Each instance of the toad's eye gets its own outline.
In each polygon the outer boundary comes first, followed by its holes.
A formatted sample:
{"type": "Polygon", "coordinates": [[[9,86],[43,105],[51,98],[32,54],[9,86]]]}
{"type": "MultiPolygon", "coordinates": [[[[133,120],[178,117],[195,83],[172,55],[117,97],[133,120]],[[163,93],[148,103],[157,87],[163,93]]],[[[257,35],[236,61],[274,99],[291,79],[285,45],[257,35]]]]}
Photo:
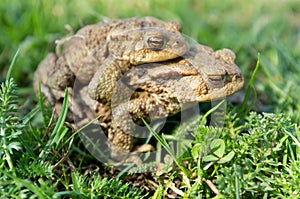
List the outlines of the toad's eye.
{"type": "Polygon", "coordinates": [[[225,84],[226,83],[225,80],[226,77],[221,75],[209,75],[208,80],[208,81],[211,87],[212,86],[214,88],[222,88],[225,84]]]}
{"type": "Polygon", "coordinates": [[[158,36],[150,36],[149,38],[148,36],[146,43],[147,41],[147,47],[153,50],[162,50],[164,48],[165,44],[165,38],[158,36]]]}

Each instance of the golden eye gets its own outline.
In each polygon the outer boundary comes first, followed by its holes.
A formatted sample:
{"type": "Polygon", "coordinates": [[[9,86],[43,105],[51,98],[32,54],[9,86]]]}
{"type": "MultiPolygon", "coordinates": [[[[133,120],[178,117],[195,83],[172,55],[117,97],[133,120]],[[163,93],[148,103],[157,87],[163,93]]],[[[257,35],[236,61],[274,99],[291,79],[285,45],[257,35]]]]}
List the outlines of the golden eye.
{"type": "Polygon", "coordinates": [[[146,42],[147,42],[147,47],[153,50],[162,50],[164,48],[165,44],[165,38],[164,38],[160,36],[152,36],[148,37],[148,38],[146,42]]]}

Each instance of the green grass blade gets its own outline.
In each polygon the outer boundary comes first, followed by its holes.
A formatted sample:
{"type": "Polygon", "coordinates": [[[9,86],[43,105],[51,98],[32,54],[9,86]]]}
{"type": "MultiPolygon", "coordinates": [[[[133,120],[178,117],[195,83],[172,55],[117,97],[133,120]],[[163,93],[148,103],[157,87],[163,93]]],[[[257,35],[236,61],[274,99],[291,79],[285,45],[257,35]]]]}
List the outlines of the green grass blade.
{"type": "Polygon", "coordinates": [[[157,133],[150,127],[146,121],[142,118],[143,123],[144,123],[147,128],[157,140],[165,149],[171,156],[177,165],[187,177],[188,175],[189,177],[189,173],[184,167],[178,160],[175,155],[172,151],[167,142],[166,139],[165,140],[163,133],[162,136],[158,135],[158,133],[157,133]]]}
{"type": "Polygon", "coordinates": [[[235,197],[236,199],[240,199],[240,191],[239,184],[239,180],[236,173],[237,172],[236,169],[236,164],[235,163],[233,164],[235,175],[235,197]]]}
{"type": "Polygon", "coordinates": [[[23,124],[28,124],[31,119],[37,114],[40,109],[39,106],[36,106],[36,107],[29,112],[29,113],[24,116],[24,118],[22,118],[23,124]]]}
{"type": "MultiPolygon", "coordinates": [[[[251,93],[251,89],[253,88],[255,78],[257,73],[260,66],[260,53],[258,53],[256,66],[251,76],[246,92],[243,103],[241,107],[241,112],[245,112],[247,108],[247,104],[251,93]]],[[[249,107],[248,109],[250,110],[249,107]]]]}
{"type": "Polygon", "coordinates": [[[289,132],[288,131],[284,129],[284,133],[285,133],[291,137],[295,143],[298,148],[300,148],[300,141],[294,136],[289,132]]]}
{"type": "Polygon", "coordinates": [[[11,78],[12,71],[15,64],[15,63],[20,51],[20,48],[19,48],[14,55],[11,63],[10,66],[6,75],[6,78],[7,80],[11,78]]]}
{"type": "Polygon", "coordinates": [[[205,113],[201,120],[200,125],[205,125],[206,123],[206,119],[208,116],[209,115],[220,107],[225,101],[224,98],[223,100],[219,102],[216,106],[212,107],[210,110],[205,113]]]}
{"type": "Polygon", "coordinates": [[[63,102],[62,108],[60,114],[58,118],[58,120],[54,128],[52,133],[55,134],[59,133],[61,130],[64,124],[66,116],[67,116],[68,108],[68,89],[66,89],[63,102]]]}
{"type": "Polygon", "coordinates": [[[46,152],[55,144],[57,146],[67,131],[68,130],[64,128],[65,117],[66,118],[68,110],[68,89],[66,89],[63,102],[62,108],[56,124],[51,134],[50,140],[49,140],[44,149],[40,154],[39,157],[43,157],[46,152]]]}
{"type": "Polygon", "coordinates": [[[38,83],[38,88],[39,102],[39,106],[41,110],[42,116],[43,116],[44,126],[46,127],[48,122],[46,120],[46,114],[44,102],[43,97],[43,93],[42,95],[40,80],[38,83]]]}

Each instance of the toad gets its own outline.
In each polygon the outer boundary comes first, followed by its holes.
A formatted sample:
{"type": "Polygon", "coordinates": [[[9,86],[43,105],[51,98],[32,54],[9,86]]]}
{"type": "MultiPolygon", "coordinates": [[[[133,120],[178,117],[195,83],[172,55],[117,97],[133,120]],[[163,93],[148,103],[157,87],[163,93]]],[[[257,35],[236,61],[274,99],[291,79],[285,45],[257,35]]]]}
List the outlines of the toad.
{"type": "Polygon", "coordinates": [[[240,69],[234,64],[235,55],[230,49],[223,49],[215,51],[209,47],[201,45],[193,45],[188,53],[181,57],[170,61],[140,65],[134,68],[123,76],[118,88],[115,89],[112,101],[116,106],[112,106],[113,118],[108,137],[113,146],[118,146],[119,149],[131,151],[133,144],[133,136],[131,135],[135,130],[137,121],[143,118],[147,121],[152,121],[164,117],[170,116],[182,111],[182,104],[194,102],[205,102],[220,99],[225,97],[231,95],[241,89],[244,83],[244,79],[240,69]]]}
{"type": "Polygon", "coordinates": [[[188,45],[186,41],[180,32],[180,25],[176,22],[164,22],[150,17],[115,20],[111,20],[87,26],[79,30],[76,34],[58,42],[58,49],[56,53],[50,53],[40,64],[35,74],[34,85],[36,92],[40,81],[42,92],[50,103],[55,106],[60,105],[66,88],[69,88],[69,99],[72,104],[69,113],[68,121],[75,124],[71,125],[77,129],[96,117],[107,136],[108,143],[111,148],[112,156],[116,157],[121,154],[128,153],[134,149],[134,136],[139,137],[137,127],[142,118],[149,121],[173,115],[181,111],[182,104],[193,102],[204,102],[219,99],[231,95],[242,88],[244,80],[240,70],[234,63],[235,55],[230,49],[223,49],[215,51],[209,47],[200,44],[188,45]],[[63,53],[58,51],[63,45],[63,53]]]}
{"type": "Polygon", "coordinates": [[[108,20],[81,28],[76,34],[57,41],[57,48],[56,53],[49,53],[45,59],[39,65],[34,76],[34,87],[37,92],[40,81],[42,93],[47,97],[50,102],[55,103],[58,99],[63,97],[63,92],[66,87],[72,87],[75,80],[88,84],[93,77],[100,82],[102,93],[98,92],[96,98],[101,101],[106,102],[113,88],[113,83],[120,75],[129,69],[124,66],[133,66],[138,64],[163,61],[175,58],[182,55],[189,49],[184,37],[180,34],[181,28],[180,24],[174,21],[168,22],[164,22],[152,17],[146,17],[142,18],[133,18],[117,20],[108,20]],[[110,74],[101,79],[94,77],[95,73],[100,68],[104,74],[110,74]],[[62,47],[64,52],[59,52],[62,47]],[[131,65],[123,65],[128,62],[131,65]]]}

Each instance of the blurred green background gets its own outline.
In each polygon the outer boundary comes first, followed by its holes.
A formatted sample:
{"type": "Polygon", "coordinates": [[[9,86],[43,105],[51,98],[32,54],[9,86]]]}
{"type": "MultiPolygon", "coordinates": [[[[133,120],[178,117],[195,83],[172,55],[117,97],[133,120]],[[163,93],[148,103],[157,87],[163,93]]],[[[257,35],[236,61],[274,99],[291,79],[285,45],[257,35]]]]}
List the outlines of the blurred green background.
{"type": "Polygon", "coordinates": [[[32,81],[33,74],[38,64],[48,52],[54,50],[54,41],[77,30],[84,25],[98,22],[106,18],[125,18],[130,17],[153,16],[167,21],[176,20],[182,24],[184,34],[196,40],[200,43],[211,46],[215,49],[224,48],[231,48],[237,55],[236,61],[248,81],[256,63],[258,51],[261,53],[261,67],[256,78],[255,87],[258,99],[253,110],[275,112],[286,112],[291,115],[295,121],[299,122],[300,102],[299,104],[300,82],[300,0],[281,0],[277,1],[265,0],[242,1],[236,0],[225,0],[221,1],[213,0],[183,0],[131,0],[127,1],[117,0],[54,0],[50,1],[34,0],[29,1],[11,0],[0,0],[0,65],[1,71],[0,80],[3,81],[11,60],[17,49],[21,49],[13,74],[19,86],[20,94],[25,97],[33,96],[32,81]]]}

